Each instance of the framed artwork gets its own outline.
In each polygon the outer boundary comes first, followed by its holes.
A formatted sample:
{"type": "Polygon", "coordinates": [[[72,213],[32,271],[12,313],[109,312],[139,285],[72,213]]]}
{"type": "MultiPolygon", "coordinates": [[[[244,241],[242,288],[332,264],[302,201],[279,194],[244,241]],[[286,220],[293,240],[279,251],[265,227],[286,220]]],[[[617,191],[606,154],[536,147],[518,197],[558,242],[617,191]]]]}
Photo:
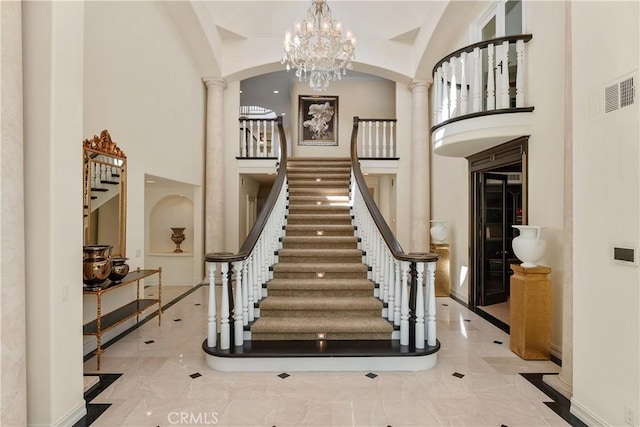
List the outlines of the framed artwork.
{"type": "Polygon", "coordinates": [[[338,96],[311,96],[299,95],[298,134],[298,145],[321,146],[338,146],[338,96]]]}

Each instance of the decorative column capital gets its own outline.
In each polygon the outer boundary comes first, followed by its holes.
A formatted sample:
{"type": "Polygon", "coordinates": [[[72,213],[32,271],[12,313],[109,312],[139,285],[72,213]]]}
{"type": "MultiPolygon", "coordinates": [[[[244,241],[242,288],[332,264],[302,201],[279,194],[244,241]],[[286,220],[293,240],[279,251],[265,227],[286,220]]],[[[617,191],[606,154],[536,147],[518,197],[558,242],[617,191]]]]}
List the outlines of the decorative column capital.
{"type": "Polygon", "coordinates": [[[410,84],[409,85],[409,89],[413,91],[417,88],[420,87],[425,87],[426,90],[428,90],[432,84],[432,82],[431,81],[421,80],[415,79],[417,80],[412,80],[410,84]]]}
{"type": "Polygon", "coordinates": [[[207,87],[207,89],[214,87],[221,87],[222,89],[226,88],[227,85],[224,79],[215,77],[205,77],[201,79],[205,84],[207,87]]]}

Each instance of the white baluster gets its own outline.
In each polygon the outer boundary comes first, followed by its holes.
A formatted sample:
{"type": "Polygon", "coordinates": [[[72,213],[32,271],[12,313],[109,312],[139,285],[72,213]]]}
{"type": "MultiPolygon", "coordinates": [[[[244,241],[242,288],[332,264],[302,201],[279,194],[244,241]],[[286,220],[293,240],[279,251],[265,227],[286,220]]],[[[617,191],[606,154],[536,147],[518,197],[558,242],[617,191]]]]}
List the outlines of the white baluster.
{"type": "Polygon", "coordinates": [[[494,68],[494,45],[490,43],[487,47],[488,58],[487,69],[487,111],[495,109],[495,91],[494,76],[495,72],[494,68]]]}
{"type": "Polygon", "coordinates": [[[524,80],[525,76],[524,63],[524,41],[519,39],[516,43],[517,71],[516,72],[516,107],[520,108],[525,106],[525,93],[524,86],[525,84],[524,80]]]}
{"type": "Polygon", "coordinates": [[[389,284],[386,278],[386,246],[383,240],[381,242],[381,249],[379,254],[380,276],[381,283],[382,289],[382,300],[386,303],[388,303],[389,297],[389,287],[388,289],[389,284]]]}
{"type": "Polygon", "coordinates": [[[395,122],[391,120],[390,125],[390,131],[389,133],[390,137],[389,152],[389,156],[392,157],[396,157],[396,150],[395,145],[394,134],[395,122]]]}
{"type": "Polygon", "coordinates": [[[245,273],[247,274],[247,278],[245,281],[247,288],[247,294],[248,321],[254,321],[255,319],[254,302],[256,301],[255,296],[255,284],[253,262],[253,258],[254,256],[252,252],[247,259],[247,266],[245,269],[245,273]]]}
{"type": "Polygon", "coordinates": [[[255,122],[257,123],[256,144],[257,156],[260,157],[265,157],[265,148],[264,144],[262,140],[261,129],[261,125],[262,123],[259,119],[255,122]]]}
{"type": "Polygon", "coordinates": [[[394,282],[395,286],[395,295],[394,318],[394,325],[400,326],[401,322],[401,286],[402,288],[401,280],[400,261],[394,258],[394,266],[395,278],[394,282]]]}
{"type": "Polygon", "coordinates": [[[460,59],[461,85],[460,96],[460,109],[459,114],[464,115],[468,113],[468,94],[467,71],[467,52],[462,52],[460,59]]]}
{"type": "Polygon", "coordinates": [[[361,157],[365,157],[367,156],[366,151],[367,144],[366,135],[366,122],[360,121],[359,120],[359,124],[362,131],[361,133],[360,144],[359,156],[361,157]]]}
{"type": "MultiPolygon", "coordinates": [[[[242,276],[242,314],[243,326],[248,325],[249,321],[249,310],[248,306],[249,302],[249,298],[248,294],[250,289],[248,281],[248,274],[249,262],[248,258],[243,261],[242,276]]],[[[240,305],[240,302],[236,302],[236,305],[240,305]]]]}
{"type": "Polygon", "coordinates": [[[503,108],[510,108],[509,83],[509,42],[504,40],[502,48],[503,52],[501,76],[502,90],[501,97],[502,95],[501,106],[503,108]]]}
{"type": "Polygon", "coordinates": [[[473,93],[472,97],[473,103],[472,108],[472,112],[477,112],[481,111],[482,107],[482,71],[480,50],[477,46],[473,51],[473,55],[472,55],[474,64],[473,83],[473,88],[472,86],[473,93]]]}
{"type": "Polygon", "coordinates": [[[409,311],[408,282],[409,262],[405,261],[401,261],[402,282],[401,285],[401,310],[400,333],[400,345],[409,345],[409,311]]]}
{"type": "Polygon", "coordinates": [[[241,139],[241,157],[246,158],[247,156],[247,122],[246,120],[247,119],[243,120],[241,139]]]}
{"type": "Polygon", "coordinates": [[[442,66],[437,68],[434,78],[435,83],[434,90],[433,120],[433,123],[437,125],[441,122],[442,98],[442,66]]]}
{"type": "Polygon", "coordinates": [[[388,310],[388,314],[387,318],[390,322],[394,322],[395,308],[395,273],[394,269],[395,267],[395,263],[391,253],[387,248],[387,273],[386,280],[388,284],[389,291],[388,310]]]}
{"type": "Polygon", "coordinates": [[[429,262],[427,265],[427,293],[426,291],[427,301],[426,305],[427,307],[427,327],[426,332],[427,344],[430,346],[436,346],[436,307],[435,284],[435,278],[436,262],[429,262]]]}
{"type": "Polygon", "coordinates": [[[449,63],[445,62],[442,67],[443,69],[442,76],[443,74],[443,80],[442,103],[442,121],[445,121],[449,119],[450,110],[449,103],[450,105],[449,94],[448,80],[449,76],[449,63]]]}
{"type": "Polygon", "coordinates": [[[228,263],[224,261],[221,265],[222,284],[221,307],[221,327],[220,334],[221,336],[220,349],[229,349],[230,345],[230,332],[229,317],[230,311],[229,304],[228,281],[228,263]]]}
{"type": "Polygon", "coordinates": [[[235,261],[233,263],[236,273],[235,293],[234,302],[234,342],[235,346],[242,346],[243,342],[243,329],[244,323],[243,319],[244,305],[243,286],[246,286],[243,281],[244,267],[244,261],[235,261]]]}
{"type": "Polygon", "coordinates": [[[391,157],[390,152],[387,148],[387,135],[386,131],[387,125],[387,121],[383,121],[385,122],[382,122],[383,127],[382,134],[382,157],[384,158],[391,157]]]}
{"type": "Polygon", "coordinates": [[[248,148],[249,153],[248,154],[250,158],[255,157],[254,148],[254,141],[255,137],[254,128],[254,123],[253,119],[248,121],[249,126],[248,139],[249,139],[248,148]]]}
{"type": "Polygon", "coordinates": [[[274,125],[275,127],[275,121],[272,120],[269,122],[270,126],[270,130],[268,133],[266,130],[266,123],[265,126],[265,135],[267,135],[266,139],[265,137],[267,149],[267,156],[269,157],[273,157],[275,148],[274,143],[275,130],[274,125]]]}
{"type": "Polygon", "coordinates": [[[457,79],[456,73],[457,67],[457,58],[453,57],[450,61],[450,74],[451,78],[450,83],[449,106],[449,118],[455,118],[458,114],[457,108],[458,102],[457,79]]]}
{"type": "Polygon", "coordinates": [[[416,318],[415,331],[415,347],[418,349],[423,349],[425,344],[425,327],[424,323],[425,319],[425,309],[423,288],[424,286],[424,262],[416,262],[416,273],[417,275],[416,280],[417,284],[416,289],[416,305],[415,314],[416,318]]]}
{"type": "Polygon", "coordinates": [[[215,280],[216,264],[213,262],[207,262],[209,283],[208,310],[208,329],[207,346],[211,348],[216,347],[217,343],[217,313],[215,289],[215,280]]]}
{"type": "Polygon", "coordinates": [[[372,130],[372,122],[368,120],[368,149],[368,153],[367,157],[373,157],[374,149],[373,145],[372,130]]]}
{"type": "Polygon", "coordinates": [[[376,149],[375,156],[376,158],[380,158],[380,133],[379,126],[380,122],[376,120],[375,125],[375,130],[376,140],[375,145],[376,149]]]}

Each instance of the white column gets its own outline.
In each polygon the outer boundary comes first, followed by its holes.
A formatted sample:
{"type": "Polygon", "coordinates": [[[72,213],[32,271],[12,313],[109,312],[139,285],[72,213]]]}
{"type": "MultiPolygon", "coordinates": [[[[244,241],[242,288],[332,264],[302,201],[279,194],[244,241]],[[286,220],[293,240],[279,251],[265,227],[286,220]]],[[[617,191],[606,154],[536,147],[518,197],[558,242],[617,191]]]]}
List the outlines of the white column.
{"type": "MultiPolygon", "coordinates": [[[[83,129],[83,87],[85,2],[21,2],[23,31],[24,134],[25,260],[32,260],[25,273],[27,332],[27,425],[72,425],[86,413],[83,391],[83,338],[81,330],[83,321],[82,268],[83,233],[79,223],[82,195],[82,141],[86,136],[83,129]],[[37,260],[38,268],[33,268],[33,261],[37,260]]],[[[2,7],[12,7],[4,2],[2,7]]],[[[9,207],[2,206],[3,213],[9,207]]]]}
{"type": "Polygon", "coordinates": [[[412,135],[411,158],[411,210],[410,223],[411,237],[410,252],[427,252],[429,248],[430,192],[430,154],[431,150],[429,132],[428,90],[431,83],[424,81],[413,81],[410,86],[412,93],[412,135]]]}
{"type": "Polygon", "coordinates": [[[223,251],[224,247],[224,116],[224,89],[226,85],[223,79],[216,78],[203,78],[207,88],[206,138],[205,181],[205,249],[206,253],[223,251]]]}
{"type": "Polygon", "coordinates": [[[25,302],[24,214],[23,167],[23,115],[22,48],[22,15],[20,2],[0,2],[0,206],[0,301],[0,381],[0,426],[27,425],[27,402],[25,302]]]}

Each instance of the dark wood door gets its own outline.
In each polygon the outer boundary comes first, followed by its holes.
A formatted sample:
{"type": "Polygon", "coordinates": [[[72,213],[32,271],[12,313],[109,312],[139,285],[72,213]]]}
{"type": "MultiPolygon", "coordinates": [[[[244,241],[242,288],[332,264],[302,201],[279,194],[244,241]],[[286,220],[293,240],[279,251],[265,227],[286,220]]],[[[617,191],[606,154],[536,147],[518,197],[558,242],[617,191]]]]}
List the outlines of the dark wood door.
{"type": "Polygon", "coordinates": [[[481,191],[480,198],[481,205],[480,222],[480,241],[483,248],[480,252],[481,259],[479,260],[481,285],[480,305],[489,305],[507,301],[509,285],[508,272],[508,263],[510,248],[510,244],[507,215],[507,176],[502,174],[480,173],[481,184],[479,187],[481,191]]]}

